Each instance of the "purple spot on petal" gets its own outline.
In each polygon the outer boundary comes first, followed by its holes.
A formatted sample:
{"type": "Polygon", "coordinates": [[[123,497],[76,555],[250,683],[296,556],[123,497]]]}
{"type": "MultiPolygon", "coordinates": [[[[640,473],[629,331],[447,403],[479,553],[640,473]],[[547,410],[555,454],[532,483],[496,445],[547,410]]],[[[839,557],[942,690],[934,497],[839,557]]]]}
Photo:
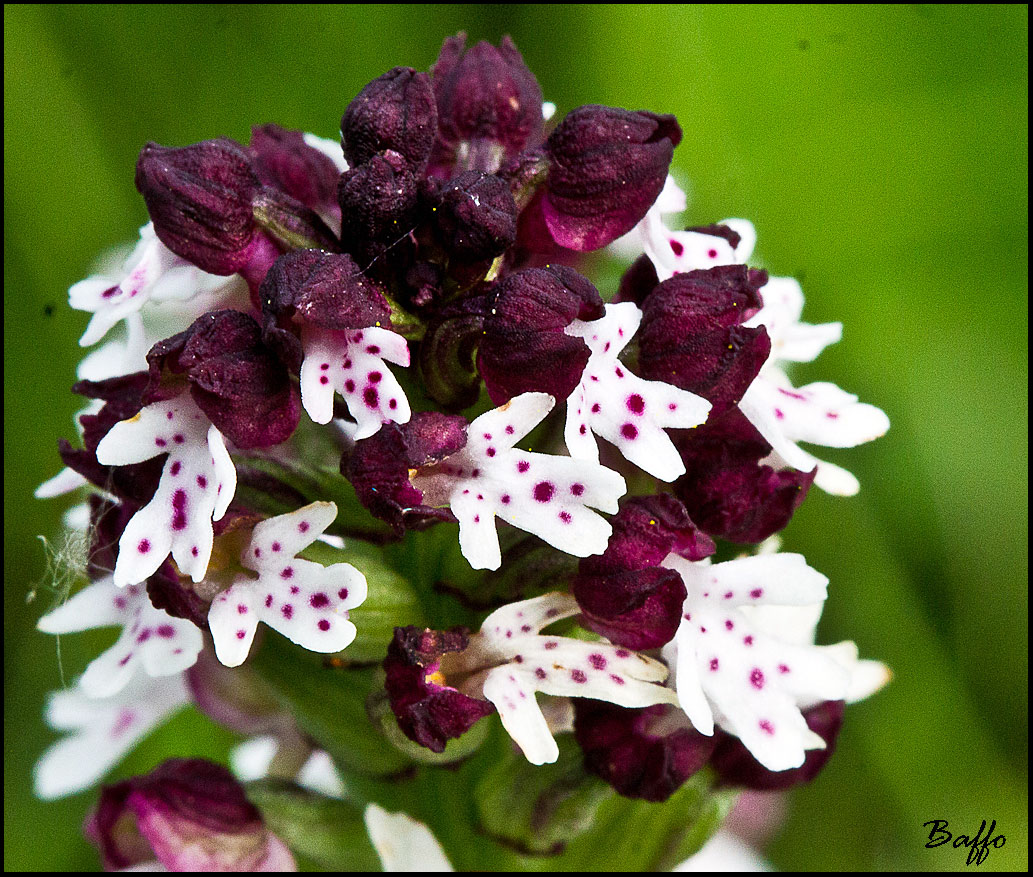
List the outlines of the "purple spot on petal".
{"type": "Polygon", "coordinates": [[[158,636],[167,639],[174,637],[175,633],[173,626],[167,624],[159,625],[156,631],[158,636]]]}
{"type": "Polygon", "coordinates": [[[759,599],[763,593],[763,589],[759,588],[750,591],[750,597],[754,599],[759,599]]]}
{"type": "Polygon", "coordinates": [[[592,404],[591,412],[593,413],[597,413],[601,410],[601,406],[597,403],[592,404]]]}
{"type": "Polygon", "coordinates": [[[382,379],[382,374],[378,371],[371,371],[367,377],[370,383],[374,384],[379,383],[382,379]]]}
{"type": "Polygon", "coordinates": [[[391,400],[390,398],[388,405],[389,409],[394,410],[397,408],[397,400],[393,398],[391,400]]]}
{"type": "Polygon", "coordinates": [[[367,407],[372,409],[377,407],[379,400],[378,390],[371,386],[367,386],[363,393],[363,398],[367,407]]]}
{"type": "Polygon", "coordinates": [[[265,607],[268,608],[272,606],[273,600],[273,594],[268,594],[265,600],[265,607]]]}
{"type": "Polygon", "coordinates": [[[138,544],[137,548],[139,553],[144,554],[149,551],[151,546],[150,543],[147,539],[142,539],[138,544]]]}
{"type": "Polygon", "coordinates": [[[624,377],[624,373],[621,369],[620,367],[615,367],[615,374],[617,378],[622,378],[624,377]]]}
{"type": "Polygon", "coordinates": [[[319,381],[320,385],[326,385],[330,382],[329,381],[328,377],[324,375],[325,376],[320,376],[319,381]]]}
{"type": "Polygon", "coordinates": [[[188,522],[186,513],[187,495],[184,490],[176,490],[173,495],[172,499],[173,517],[171,523],[172,529],[177,531],[185,529],[188,522]]]}
{"type": "Polygon", "coordinates": [[[177,476],[181,468],[181,461],[176,461],[171,464],[169,472],[171,476],[177,476]]]}
{"type": "Polygon", "coordinates": [[[508,434],[513,434],[514,430],[513,426],[509,425],[508,424],[505,428],[505,432],[508,434]]]}
{"type": "Polygon", "coordinates": [[[566,524],[570,523],[572,519],[571,515],[565,511],[561,511],[558,516],[561,521],[566,524]]]}
{"type": "Polygon", "coordinates": [[[547,650],[552,650],[558,647],[558,643],[554,641],[547,641],[542,647],[547,650]]]}
{"type": "Polygon", "coordinates": [[[517,467],[518,472],[523,473],[529,470],[529,464],[526,460],[522,460],[518,462],[517,467]]]}
{"type": "Polygon", "coordinates": [[[486,455],[489,457],[494,457],[496,454],[496,449],[492,447],[488,447],[486,451],[486,455]]]}
{"type": "Polygon", "coordinates": [[[310,524],[305,521],[301,521],[298,526],[299,532],[304,533],[308,531],[310,524]]]}
{"type": "Polygon", "coordinates": [[[621,685],[625,685],[625,680],[620,676],[616,674],[610,674],[610,679],[616,684],[621,685]]]}
{"type": "Polygon", "coordinates": [[[281,545],[278,541],[274,541],[271,546],[272,551],[277,552],[281,551],[281,545]]]}
{"type": "Polygon", "coordinates": [[[743,638],[744,645],[748,646],[752,646],[754,641],[752,635],[748,635],[743,638]]]}
{"type": "Polygon", "coordinates": [[[735,594],[731,591],[727,591],[723,596],[724,599],[732,599],[734,595],[735,594]]]}
{"type": "Polygon", "coordinates": [[[530,632],[533,628],[529,625],[525,624],[521,626],[521,631],[525,633],[530,632]]]}
{"type": "Polygon", "coordinates": [[[242,640],[246,637],[246,631],[244,630],[237,630],[236,635],[237,639],[242,640]]]}
{"type": "Polygon", "coordinates": [[[587,676],[582,670],[578,669],[573,669],[570,673],[572,680],[577,683],[582,684],[587,682],[587,676]]]}
{"type": "Polygon", "coordinates": [[[630,652],[625,649],[616,649],[615,655],[620,658],[626,658],[630,656],[630,652]]]}
{"type": "Polygon", "coordinates": [[[342,588],[338,591],[338,595],[341,600],[347,599],[349,593],[347,588],[342,588]]]}
{"type": "Polygon", "coordinates": [[[780,673],[785,674],[790,672],[790,668],[785,664],[779,664],[778,669],[780,673]]]}
{"type": "Polygon", "coordinates": [[[511,498],[508,494],[504,494],[501,498],[501,502],[504,504],[509,504],[511,500],[511,498]]]}
{"type": "Polygon", "coordinates": [[[718,257],[718,253],[716,249],[710,249],[707,254],[710,259],[714,259],[718,257]]]}
{"type": "Polygon", "coordinates": [[[548,503],[552,498],[555,492],[555,486],[550,482],[542,481],[535,485],[533,492],[534,499],[541,503],[548,503]]]}
{"type": "Polygon", "coordinates": [[[640,415],[644,412],[645,405],[642,396],[638,394],[633,394],[626,399],[626,406],[633,414],[640,415]]]}
{"type": "Polygon", "coordinates": [[[208,483],[207,478],[203,475],[197,475],[196,481],[199,487],[203,489],[206,489],[208,483]]]}
{"type": "Polygon", "coordinates": [[[728,619],[726,619],[725,624],[725,628],[730,631],[734,629],[734,624],[732,620],[728,619]]]}
{"type": "Polygon", "coordinates": [[[680,257],[684,253],[684,248],[682,244],[678,241],[670,238],[669,243],[672,251],[676,257],[680,257]]]}
{"type": "Polygon", "coordinates": [[[324,363],[320,364],[320,369],[324,371],[329,369],[329,363],[324,363]]]}
{"type": "Polygon", "coordinates": [[[585,488],[583,484],[575,483],[571,485],[570,490],[571,494],[575,496],[579,496],[583,495],[585,488]]]}
{"type": "Polygon", "coordinates": [[[166,416],[168,420],[172,420],[174,418],[174,414],[173,411],[166,411],[166,416]]]}
{"type": "Polygon", "coordinates": [[[547,674],[544,669],[539,667],[535,671],[535,675],[538,679],[543,680],[547,678],[547,674]]]}
{"type": "Polygon", "coordinates": [[[284,604],[281,609],[282,615],[287,619],[291,619],[293,614],[293,606],[290,604],[284,604]]]}
{"type": "Polygon", "coordinates": [[[366,348],[366,352],[370,354],[375,355],[380,353],[380,348],[375,345],[370,345],[366,348]]]}
{"type": "Polygon", "coordinates": [[[603,670],[607,665],[606,658],[602,655],[597,653],[589,654],[589,661],[596,670],[603,670]]]}
{"type": "Polygon", "coordinates": [[[354,392],[356,386],[354,380],[349,379],[345,383],[345,390],[349,393],[354,392]]]}
{"type": "Polygon", "coordinates": [[[151,628],[146,628],[137,636],[136,640],[137,644],[146,642],[151,636],[151,628]]]}
{"type": "Polygon", "coordinates": [[[712,658],[709,663],[710,671],[717,671],[719,667],[719,660],[716,658],[712,658]]]}
{"type": "Polygon", "coordinates": [[[238,604],[237,608],[238,614],[246,614],[248,610],[246,604],[238,604]]]}
{"type": "Polygon", "coordinates": [[[325,632],[329,630],[331,626],[329,620],[325,619],[320,619],[317,625],[320,630],[325,632]]]}
{"type": "Polygon", "coordinates": [[[774,727],[771,722],[765,719],[759,722],[759,726],[763,731],[769,735],[774,735],[775,731],[774,727]]]}
{"type": "Polygon", "coordinates": [[[173,440],[176,444],[183,444],[185,440],[183,435],[178,433],[174,435],[173,440]]]}
{"type": "Polygon", "coordinates": [[[625,439],[634,440],[638,434],[638,430],[632,423],[625,423],[621,428],[621,434],[625,439]]]}
{"type": "Polygon", "coordinates": [[[752,686],[760,691],[764,686],[765,681],[763,672],[758,668],[753,668],[750,673],[749,679],[752,686]]]}
{"type": "Polygon", "coordinates": [[[155,441],[156,446],[161,448],[166,447],[167,443],[164,439],[160,438],[156,438],[155,441]]]}
{"type": "Polygon", "coordinates": [[[292,567],[285,567],[281,573],[281,578],[285,579],[289,579],[293,576],[294,572],[292,567]]]}
{"type": "Polygon", "coordinates": [[[579,428],[579,433],[584,436],[587,432],[587,428],[585,424],[581,424],[579,428]]]}

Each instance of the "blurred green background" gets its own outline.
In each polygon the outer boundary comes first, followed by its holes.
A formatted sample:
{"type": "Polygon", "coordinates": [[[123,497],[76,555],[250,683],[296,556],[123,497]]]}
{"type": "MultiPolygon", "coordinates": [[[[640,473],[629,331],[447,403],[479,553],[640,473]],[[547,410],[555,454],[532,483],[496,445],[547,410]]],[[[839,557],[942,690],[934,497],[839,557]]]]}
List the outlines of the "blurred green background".
{"type": "MultiPolygon", "coordinates": [[[[952,831],[974,833],[983,819],[996,819],[1008,842],[981,867],[1026,870],[1027,842],[1027,12],[1026,7],[684,7],[616,6],[208,7],[5,6],[5,534],[5,870],[96,870],[97,858],[78,833],[91,793],[45,806],[30,795],[30,766],[55,736],[40,721],[44,694],[62,684],[54,640],[33,630],[50,597],[26,598],[44,578],[44,555],[36,534],[57,535],[63,501],[33,501],[33,487],[60,469],[55,440],[74,436],[71,418],[80,403],[69,391],[87,316],[67,308],[66,291],[106,247],[132,240],[147,215],[132,183],[136,153],[147,139],[178,146],[223,134],[246,142],[251,124],[274,121],[334,138],[343,108],[367,81],[396,64],[428,69],[445,37],[465,29],[473,40],[511,34],[560,115],[585,102],[676,113],[686,133],[674,166],[690,190],[690,219],[697,224],[744,215],[758,226],[758,254],[770,270],[802,279],[810,322],[843,320],[845,338],[797,377],[835,382],[890,413],[890,434],[869,446],[824,455],[859,474],[862,494],[839,500],[814,490],[785,534],[785,543],[832,579],[821,640],[850,639],[894,668],[895,680],[884,692],[850,709],[838,753],[818,782],[793,794],[792,815],[767,853],[779,868],[924,870],[962,868],[965,850],[924,849],[926,820],[948,819],[952,831]]],[[[166,753],[223,755],[233,739],[197,717],[183,716],[137,750],[117,775],[147,770],[166,753]]],[[[66,636],[61,643],[65,679],[74,678],[105,638],[66,636]]]]}

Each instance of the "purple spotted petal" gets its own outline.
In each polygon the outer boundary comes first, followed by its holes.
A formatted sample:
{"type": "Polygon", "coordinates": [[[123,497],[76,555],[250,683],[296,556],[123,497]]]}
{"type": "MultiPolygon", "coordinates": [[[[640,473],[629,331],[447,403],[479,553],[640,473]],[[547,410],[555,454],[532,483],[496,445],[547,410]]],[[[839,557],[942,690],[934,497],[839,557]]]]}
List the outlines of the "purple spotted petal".
{"type": "Polygon", "coordinates": [[[354,168],[370,160],[376,154],[388,149],[398,153],[418,172],[426,165],[436,135],[437,123],[436,103],[429,76],[406,67],[396,67],[368,83],[349,105],[341,121],[342,145],[350,166],[354,168]]]}
{"type": "Polygon", "coordinates": [[[337,183],[340,172],[332,159],[320,150],[307,145],[303,132],[288,130],[273,123],[260,126],[253,126],[249,150],[253,158],[253,169],[262,183],[276,187],[309,208],[321,213],[336,208],[337,183]]]}
{"type": "Polygon", "coordinates": [[[693,519],[703,530],[711,535],[742,543],[760,542],[787,525],[795,510],[806,496],[815,476],[814,472],[801,472],[794,469],[776,470],[759,462],[771,453],[771,447],[739,411],[734,408],[693,431],[674,433],[675,441],[686,467],[686,474],[673,484],[675,493],[685,505],[693,519]]]}
{"type": "Polygon", "coordinates": [[[292,856],[282,842],[265,827],[259,810],[246,799],[243,788],[225,767],[199,759],[170,759],[148,774],[105,787],[96,810],[89,817],[83,830],[99,848],[106,870],[119,870],[156,859],[170,871],[269,871],[298,870],[292,856]]]}
{"type": "Polygon", "coordinates": [[[477,721],[496,710],[490,702],[467,696],[447,685],[439,672],[441,657],[448,652],[462,652],[469,644],[469,633],[464,627],[446,631],[438,631],[409,627],[397,627],[384,664],[386,675],[385,685],[391,706],[401,729],[409,738],[435,752],[442,752],[448,740],[462,735],[477,721]]]}
{"type": "Polygon", "coordinates": [[[513,397],[526,392],[545,392],[557,399],[566,399],[577,384],[591,353],[581,339],[568,336],[562,331],[575,320],[592,320],[603,316],[604,307],[598,292],[590,282],[572,269],[561,265],[544,269],[530,269],[513,274],[495,286],[486,296],[484,325],[477,363],[493,402],[503,404],[513,397]]]}
{"type": "Polygon", "coordinates": [[[150,396],[160,393],[162,384],[182,374],[188,379],[192,398],[216,427],[240,449],[265,448],[285,441],[293,432],[300,418],[300,396],[292,385],[286,368],[263,343],[261,329],[253,317],[238,311],[224,310],[204,315],[183,332],[155,345],[147,355],[151,373],[150,396]]]}
{"type": "Polygon", "coordinates": [[[668,382],[702,396],[713,403],[712,417],[737,403],[755,378],[770,353],[770,340],[762,327],[746,328],[740,325],[760,304],[759,289],[767,280],[766,272],[750,270],[739,264],[676,275],[655,288],[642,303],[643,317],[639,333],[639,370],[644,378],[668,382]]]}
{"type": "Polygon", "coordinates": [[[675,713],[676,709],[664,704],[633,710],[594,700],[578,699],[574,701],[575,711],[574,734],[584,753],[586,770],[609,782],[622,796],[656,802],[665,801],[690,777],[706,764],[715,747],[714,737],[708,738],[687,727],[677,727],[666,732],[660,726],[664,718],[675,713]]]}
{"type": "Polygon", "coordinates": [[[583,106],[569,113],[549,138],[547,148],[552,163],[546,184],[547,192],[541,204],[544,220],[554,240],[566,248],[581,251],[598,249],[630,231],[643,217],[663,189],[674,148],[681,141],[681,131],[673,116],[596,106],[583,106]]]}
{"type": "Polygon", "coordinates": [[[353,484],[360,500],[374,515],[392,524],[400,534],[407,527],[418,527],[439,520],[455,520],[451,512],[422,505],[423,494],[409,481],[409,470],[436,463],[457,452],[466,445],[466,418],[433,412],[416,413],[407,424],[388,423],[372,437],[356,442],[351,452],[342,458],[341,471],[353,484]]]}
{"type": "Polygon", "coordinates": [[[466,33],[447,38],[432,70],[433,88],[437,103],[439,128],[433,161],[434,166],[448,169],[460,161],[466,168],[494,171],[503,157],[514,154],[540,139],[543,125],[541,89],[510,37],[504,35],[497,48],[483,41],[466,50],[466,33]]]}
{"type": "Polygon", "coordinates": [[[136,169],[136,186],[143,196],[158,238],[172,251],[209,273],[227,275],[239,271],[250,260],[250,250],[257,228],[252,211],[252,202],[261,185],[252,167],[251,155],[232,139],[220,138],[181,148],[166,148],[151,142],[141,150],[136,169]]]}
{"type": "Polygon", "coordinates": [[[584,614],[584,625],[616,643],[635,649],[658,648],[673,638],[679,626],[686,590],[680,576],[658,566],[671,551],[698,560],[714,552],[713,542],[696,528],[681,504],[672,496],[662,494],[650,497],[634,497],[625,502],[620,511],[611,521],[614,530],[604,554],[583,559],[572,585],[573,593],[584,614]]]}
{"type": "Polygon", "coordinates": [[[797,768],[776,772],[765,769],[736,737],[721,734],[711,764],[724,783],[759,790],[780,790],[812,781],[821,771],[834,753],[844,714],[845,701],[826,701],[802,713],[808,728],[824,740],[826,748],[807,750],[803,765],[797,768]]]}

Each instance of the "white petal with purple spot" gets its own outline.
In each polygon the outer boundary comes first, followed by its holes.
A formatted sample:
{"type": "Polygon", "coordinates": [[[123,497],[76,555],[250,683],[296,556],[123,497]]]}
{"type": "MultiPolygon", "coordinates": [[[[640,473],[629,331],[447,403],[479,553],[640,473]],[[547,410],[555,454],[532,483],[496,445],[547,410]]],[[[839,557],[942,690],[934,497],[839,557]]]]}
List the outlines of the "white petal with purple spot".
{"type": "Polygon", "coordinates": [[[712,405],[708,401],[687,391],[660,381],[647,381],[631,373],[617,357],[638,330],[643,312],[632,302],[606,305],[605,317],[591,322],[575,321],[565,329],[566,334],[581,338],[592,352],[579,384],[568,399],[564,439],[572,457],[598,461],[598,449],[594,435],[598,435],[616,446],[628,460],[658,479],[669,482],[684,474],[685,466],[664,428],[692,428],[704,422],[712,405]]]}
{"type": "Polygon", "coordinates": [[[807,748],[824,748],[824,741],[808,729],[800,705],[844,698],[850,687],[850,672],[825,648],[799,642],[805,628],[813,626],[814,606],[824,603],[828,580],[808,566],[800,554],[770,554],[738,559],[720,564],[692,563],[672,554],[662,564],[679,572],[688,590],[682,621],[674,640],[664,650],[665,657],[676,666],[676,687],[682,708],[700,733],[712,734],[715,723],[738,737],[760,763],[774,772],[802,765],[807,748]],[[767,628],[765,620],[787,620],[782,607],[801,607],[798,624],[767,628]]]}
{"type": "Polygon", "coordinates": [[[151,677],[173,675],[182,672],[195,663],[203,644],[202,632],[190,621],[173,617],[153,606],[143,584],[131,585],[123,589],[117,588],[109,575],[89,585],[56,609],[41,618],[37,626],[42,632],[61,634],[108,626],[121,626],[124,630],[115,644],[90,663],[80,680],[80,686],[87,696],[101,698],[113,695],[126,686],[140,668],[151,677]]]}
{"type": "Polygon", "coordinates": [[[407,398],[398,382],[385,363],[390,362],[406,367],[411,363],[408,347],[404,337],[385,329],[376,327],[343,331],[306,327],[302,331],[304,358],[301,369],[300,382],[303,406],[313,421],[321,424],[328,423],[333,417],[333,401],[335,392],[343,397],[357,425],[353,438],[357,440],[372,436],[387,422],[407,423],[412,415],[407,398]]]}
{"type": "Polygon", "coordinates": [[[718,235],[692,231],[670,231],[657,213],[651,211],[642,222],[644,250],[656,269],[658,279],[663,282],[676,274],[734,264],[744,264],[752,254],[756,241],[756,233],[752,223],[743,219],[726,219],[719,222],[740,236],[739,244],[733,247],[730,241],[718,235]]]}
{"type": "Polygon", "coordinates": [[[611,513],[617,512],[619,498],[627,491],[623,477],[595,462],[513,449],[513,444],[529,433],[550,412],[556,401],[545,393],[526,393],[477,418],[467,429],[467,446],[438,465],[424,469],[411,482],[424,492],[424,501],[431,505],[449,505],[460,522],[460,543],[463,554],[475,569],[497,569],[502,562],[494,520],[496,516],[516,527],[538,536],[562,551],[581,557],[602,553],[612,531],[610,524],[588,507],[611,513]]]}
{"type": "Polygon", "coordinates": [[[356,629],[347,612],[365,601],[367,586],[365,577],[349,563],[338,563],[327,567],[295,556],[317,539],[336,517],[337,509],[333,503],[318,502],[291,513],[266,520],[256,526],[251,539],[241,556],[241,564],[257,573],[257,579],[240,575],[229,589],[218,595],[212,603],[208,618],[218,659],[227,666],[240,666],[249,653],[259,622],[263,622],[305,649],[321,653],[340,652],[354,640],[356,629]]]}
{"type": "Polygon", "coordinates": [[[90,787],[113,767],[149,732],[191,701],[183,674],[156,678],[140,676],[114,696],[99,700],[88,697],[80,687],[52,693],[48,701],[45,718],[53,729],[71,732],[50,746],[37,762],[34,772],[34,790],[39,797],[49,800],[66,796],[90,787]]]}
{"type": "Polygon", "coordinates": [[[543,627],[581,612],[575,599],[570,594],[555,592],[500,608],[486,618],[468,650],[483,664],[498,664],[483,677],[483,696],[496,705],[505,728],[533,764],[554,762],[559,754],[547,722],[535,698],[535,692],[562,697],[586,697],[635,708],[662,703],[677,703],[677,693],[661,685],[669,673],[662,663],[603,641],[594,642],[539,634],[543,627]]]}
{"type": "Polygon", "coordinates": [[[158,487],[151,501],[133,516],[120,539],[114,579],[119,587],[143,581],[157,570],[170,552],[180,570],[198,583],[204,578],[211,552],[213,538],[212,521],[221,518],[233,496],[236,486],[236,472],[222,436],[185,392],[175,398],[146,406],[134,418],[115,424],[97,447],[97,458],[103,465],[127,465],[144,461],[160,454],[168,454],[158,487]]]}

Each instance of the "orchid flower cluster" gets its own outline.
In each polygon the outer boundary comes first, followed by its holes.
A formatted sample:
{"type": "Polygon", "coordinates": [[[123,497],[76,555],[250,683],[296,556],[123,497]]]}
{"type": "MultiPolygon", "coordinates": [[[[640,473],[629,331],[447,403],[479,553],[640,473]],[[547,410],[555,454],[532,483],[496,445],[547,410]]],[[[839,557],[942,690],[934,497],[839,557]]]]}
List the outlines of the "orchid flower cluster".
{"type": "MultiPolygon", "coordinates": [[[[131,253],[70,288],[70,305],[91,314],[75,391],[90,401],[78,417],[80,441],[58,447],[66,468],[37,491],[44,498],[86,489],[86,506],[69,518],[89,536],[88,584],[39,620],[47,634],[120,627],[119,638],[48,704],[48,722],[65,735],[38,762],[37,793],[50,799],[92,787],[152,730],[189,705],[249,739],[228,769],[199,759],[170,759],[149,774],[106,786],[86,828],[110,869],[158,865],[177,870],[289,870],[303,832],[284,809],[270,817],[272,778],[322,797],[373,807],[377,850],[392,846],[392,828],[375,790],[472,761],[492,747],[536,771],[573,751],[577,780],[658,807],[691,780],[708,788],[781,788],[813,778],[833,751],[846,703],[868,696],[887,680],[883,665],[859,659],[854,644],[814,645],[829,580],[797,554],[778,552],[776,538],[813,486],[840,496],[857,492],[856,478],[800,446],[853,447],[886,432],[885,414],[826,381],[795,386],[788,370],[840,339],[840,324],[805,324],[800,284],[748,266],[757,235],[745,219],[672,231],[669,217],[687,206],[668,169],[683,132],[672,115],[587,105],[557,120],[511,39],[468,47],[462,35],[448,39],[429,74],[398,66],[366,85],[343,111],[340,144],[271,124],[254,127],[247,146],[224,137],[184,147],[144,146],[134,178],[150,217],[131,253]],[[617,289],[600,290],[582,274],[583,253],[635,254],[617,289]],[[346,692],[358,709],[320,705],[321,692],[346,692]]],[[[487,825],[480,834],[527,844],[487,825]]]]}

